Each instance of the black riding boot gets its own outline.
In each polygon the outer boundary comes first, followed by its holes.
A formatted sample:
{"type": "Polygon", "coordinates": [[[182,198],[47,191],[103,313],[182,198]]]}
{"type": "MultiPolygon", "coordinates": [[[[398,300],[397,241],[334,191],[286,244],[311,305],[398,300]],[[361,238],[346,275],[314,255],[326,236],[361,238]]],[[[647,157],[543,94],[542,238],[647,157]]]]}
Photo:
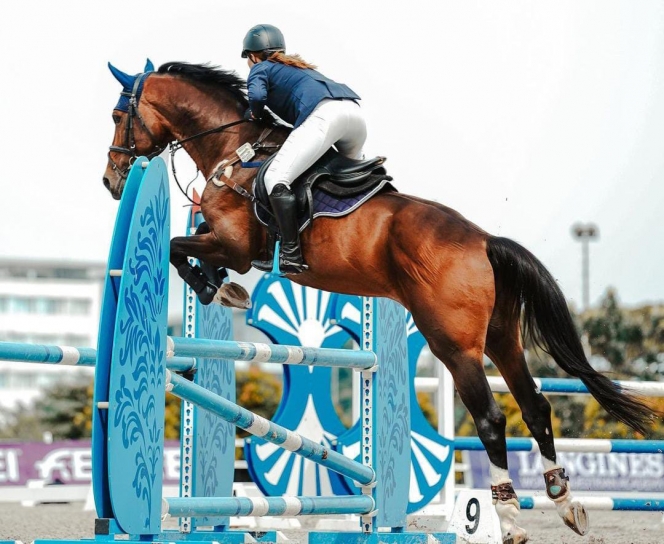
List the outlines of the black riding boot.
{"type": "MultiPolygon", "coordinates": [[[[277,184],[269,196],[270,202],[280,231],[281,241],[280,245],[279,266],[281,273],[296,274],[309,268],[304,264],[299,241],[299,232],[297,219],[296,200],[295,194],[284,184],[277,184]]],[[[257,269],[268,272],[273,269],[273,260],[263,261],[256,260],[251,263],[257,269]]]]}

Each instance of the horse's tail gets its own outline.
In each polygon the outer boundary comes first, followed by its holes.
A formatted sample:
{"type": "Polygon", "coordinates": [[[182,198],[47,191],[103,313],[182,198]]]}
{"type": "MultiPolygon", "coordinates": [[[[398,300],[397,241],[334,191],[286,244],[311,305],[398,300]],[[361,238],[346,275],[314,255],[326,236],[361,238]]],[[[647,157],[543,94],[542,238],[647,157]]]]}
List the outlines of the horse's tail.
{"type": "Polygon", "coordinates": [[[501,237],[488,237],[487,242],[487,254],[493,268],[497,290],[514,305],[507,309],[514,318],[520,318],[523,311],[523,337],[528,337],[539,347],[551,356],[565,372],[581,380],[592,395],[610,415],[644,435],[648,433],[649,424],[655,413],[640,398],[628,393],[608,378],[594,370],[587,359],[563,294],[552,275],[534,255],[513,240],[501,237]]]}

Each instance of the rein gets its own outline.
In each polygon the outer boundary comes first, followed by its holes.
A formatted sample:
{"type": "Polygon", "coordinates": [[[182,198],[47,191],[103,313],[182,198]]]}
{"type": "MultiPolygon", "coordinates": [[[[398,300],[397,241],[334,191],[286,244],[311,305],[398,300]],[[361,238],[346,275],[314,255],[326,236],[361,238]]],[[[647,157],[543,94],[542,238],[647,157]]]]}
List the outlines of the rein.
{"type": "MultiPolygon", "coordinates": [[[[138,111],[138,102],[137,97],[138,89],[143,79],[144,74],[140,74],[135,81],[131,92],[122,91],[121,96],[129,97],[128,110],[128,119],[125,134],[125,146],[109,146],[108,158],[113,170],[116,171],[121,178],[126,180],[130,169],[137,157],[134,133],[134,118],[138,118],[141,124],[153,143],[157,140],[147,126],[143,118],[138,111]],[[125,154],[130,156],[129,164],[125,169],[121,169],[112,159],[110,155],[111,152],[125,154]]],[[[155,144],[155,150],[146,157],[150,160],[159,155],[165,148],[155,144]]]]}
{"type": "MultiPolygon", "coordinates": [[[[222,132],[237,125],[244,123],[249,121],[241,119],[190,136],[181,140],[177,140],[169,144],[170,161],[172,173],[177,186],[183,195],[194,205],[199,205],[200,203],[193,200],[183,188],[177,176],[174,159],[175,154],[178,150],[182,149],[184,144],[190,141],[212,134],[222,132]]],[[[187,185],[189,186],[198,176],[198,169],[197,169],[195,178],[187,185]]]]}
{"type": "Polygon", "coordinates": [[[246,119],[241,119],[236,121],[222,125],[218,127],[204,131],[181,140],[178,140],[170,144],[169,143],[170,152],[172,156],[175,152],[183,147],[183,144],[195,139],[215,133],[222,132],[227,129],[240,124],[248,122],[246,119]]]}
{"type": "MultiPolygon", "coordinates": [[[[254,196],[241,186],[234,182],[229,183],[223,180],[224,175],[230,181],[234,164],[240,162],[242,167],[253,168],[258,167],[253,163],[245,163],[244,157],[251,158],[255,155],[255,151],[261,149],[279,149],[281,145],[264,144],[265,139],[271,134],[273,128],[266,128],[262,132],[257,141],[252,144],[245,144],[236,150],[232,156],[222,160],[206,182],[212,181],[217,186],[225,185],[243,197],[264,207],[254,196]]],[[[183,144],[192,140],[211,134],[221,132],[232,127],[249,121],[241,119],[188,137],[170,144],[171,168],[175,182],[180,190],[187,199],[195,205],[199,204],[191,199],[181,185],[176,175],[174,156],[177,151],[183,148],[183,144]]],[[[197,170],[196,178],[199,171],[197,170]]]]}

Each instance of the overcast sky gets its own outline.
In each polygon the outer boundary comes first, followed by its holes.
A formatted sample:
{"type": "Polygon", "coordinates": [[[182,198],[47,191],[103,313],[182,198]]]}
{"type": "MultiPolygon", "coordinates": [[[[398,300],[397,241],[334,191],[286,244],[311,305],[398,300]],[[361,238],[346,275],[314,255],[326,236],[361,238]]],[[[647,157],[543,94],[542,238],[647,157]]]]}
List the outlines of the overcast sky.
{"type": "MultiPolygon", "coordinates": [[[[555,275],[569,300],[581,305],[581,249],[570,233],[574,222],[593,222],[599,227],[600,239],[591,245],[591,303],[596,303],[609,286],[615,286],[624,305],[664,301],[664,1],[415,1],[404,2],[350,1],[227,2],[211,1],[24,1],[3,3],[0,19],[0,186],[0,252],[1,256],[105,261],[117,206],[101,183],[113,130],[111,113],[121,89],[106,67],[107,60],[128,73],[140,73],[148,56],[157,66],[168,61],[211,62],[247,75],[249,69],[239,55],[245,31],[256,23],[271,22],[284,31],[289,52],[298,52],[329,76],[350,85],[361,97],[369,131],[365,153],[386,155],[398,189],[447,204],[493,234],[514,238],[535,253],[555,275]]],[[[184,203],[172,185],[175,235],[184,231],[184,203]]],[[[183,152],[176,157],[178,173],[187,180],[195,171],[183,152]]]]}

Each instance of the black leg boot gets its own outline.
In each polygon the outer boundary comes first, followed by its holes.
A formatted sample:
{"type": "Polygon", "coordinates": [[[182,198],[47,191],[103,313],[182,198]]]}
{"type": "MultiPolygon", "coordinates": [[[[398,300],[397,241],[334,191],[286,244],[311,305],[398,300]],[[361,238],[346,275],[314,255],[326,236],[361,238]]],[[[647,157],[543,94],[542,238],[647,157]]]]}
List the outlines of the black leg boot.
{"type": "MultiPolygon", "coordinates": [[[[296,208],[297,204],[295,196],[285,184],[277,184],[269,197],[276,220],[279,226],[281,237],[279,264],[280,272],[287,274],[296,274],[304,271],[309,268],[304,264],[299,241],[299,233],[296,208]]],[[[264,261],[253,262],[254,266],[268,264],[264,261]]]]}
{"type": "Polygon", "coordinates": [[[192,266],[186,261],[177,267],[179,275],[196,293],[200,302],[204,305],[209,305],[213,300],[218,288],[209,281],[208,278],[199,266],[192,266]]]}

